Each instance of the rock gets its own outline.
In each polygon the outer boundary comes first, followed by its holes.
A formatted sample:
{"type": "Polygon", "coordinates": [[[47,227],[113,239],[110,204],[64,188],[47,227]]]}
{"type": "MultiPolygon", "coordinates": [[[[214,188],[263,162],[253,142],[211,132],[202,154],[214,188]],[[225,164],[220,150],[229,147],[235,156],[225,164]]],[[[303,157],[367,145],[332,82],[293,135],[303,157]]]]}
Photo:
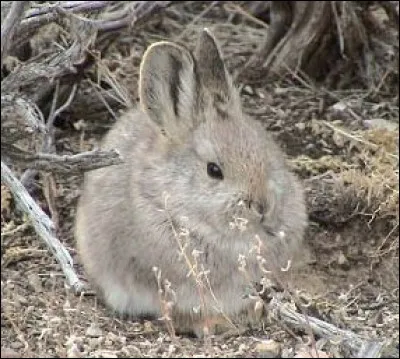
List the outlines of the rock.
{"type": "Polygon", "coordinates": [[[338,257],[337,262],[340,267],[345,270],[348,270],[350,268],[350,264],[348,260],[344,254],[343,252],[340,252],[338,257]]]}
{"type": "Polygon", "coordinates": [[[142,324],[138,322],[134,322],[133,324],[132,322],[131,329],[132,330],[135,332],[139,332],[143,331],[143,326],[142,324]]]}
{"type": "Polygon", "coordinates": [[[20,354],[17,353],[17,352],[10,348],[2,348],[1,351],[1,358],[20,358],[20,354]]]}
{"type": "Polygon", "coordinates": [[[98,326],[97,324],[92,323],[86,331],[86,335],[90,337],[94,338],[102,336],[102,331],[98,326]]]}
{"type": "Polygon", "coordinates": [[[143,325],[143,328],[144,332],[152,332],[154,331],[154,327],[151,321],[145,321],[143,325]]]}
{"type": "Polygon", "coordinates": [[[176,346],[172,344],[170,344],[168,348],[168,353],[170,357],[172,357],[171,355],[176,352],[176,346]]]}
{"type": "Polygon", "coordinates": [[[114,345],[116,343],[120,342],[124,345],[126,341],[126,337],[119,336],[115,334],[112,332],[108,332],[106,335],[104,343],[105,345],[110,346],[114,345]]]}
{"type": "Polygon", "coordinates": [[[316,350],[318,351],[312,350],[308,350],[304,349],[297,352],[294,358],[331,358],[331,356],[325,352],[321,350],[316,350]]]}
{"type": "Polygon", "coordinates": [[[254,94],[254,90],[248,85],[244,86],[243,90],[248,94],[252,95],[254,94]]]}
{"type": "Polygon", "coordinates": [[[299,131],[304,131],[306,127],[305,123],[303,122],[299,122],[301,123],[296,123],[295,126],[299,131]]]}
{"type": "Polygon", "coordinates": [[[28,300],[23,296],[17,293],[16,292],[13,296],[14,303],[15,308],[18,309],[22,307],[20,306],[26,306],[28,304],[28,300]]]}
{"type": "Polygon", "coordinates": [[[242,343],[239,346],[237,353],[238,354],[242,355],[244,352],[248,350],[248,348],[246,344],[242,343]]]}
{"type": "Polygon", "coordinates": [[[118,355],[113,351],[101,350],[96,352],[96,357],[103,358],[118,358],[118,355]]]}
{"type": "Polygon", "coordinates": [[[257,356],[261,358],[278,358],[281,352],[281,344],[273,340],[266,340],[257,344],[255,349],[257,353],[257,356]]]}
{"type": "Polygon", "coordinates": [[[334,132],[332,136],[332,139],[335,144],[338,148],[342,148],[344,147],[346,142],[344,136],[338,133],[339,132],[334,132]]]}
{"type": "Polygon", "coordinates": [[[21,342],[17,341],[15,341],[10,344],[11,349],[13,349],[17,350],[23,348],[24,346],[21,342]]]}
{"type": "Polygon", "coordinates": [[[30,287],[37,293],[39,293],[43,291],[42,283],[41,279],[37,273],[30,273],[27,277],[28,282],[30,287]]]}
{"type": "Polygon", "coordinates": [[[277,130],[282,128],[283,127],[283,123],[282,119],[277,119],[274,123],[273,122],[272,129],[277,130]]]}
{"type": "Polygon", "coordinates": [[[73,343],[67,350],[67,358],[81,358],[83,356],[77,344],[73,343]]]}
{"type": "Polygon", "coordinates": [[[331,106],[332,110],[339,112],[343,112],[344,111],[348,108],[348,104],[347,104],[344,102],[340,101],[331,106]]]}
{"type": "Polygon", "coordinates": [[[372,119],[364,120],[364,123],[367,128],[376,129],[385,129],[389,131],[394,131],[398,130],[399,127],[398,123],[386,120],[382,118],[374,118],[376,119],[372,119]]]}
{"type": "Polygon", "coordinates": [[[285,94],[290,90],[287,88],[278,88],[280,87],[274,89],[274,93],[277,95],[285,94]]]}

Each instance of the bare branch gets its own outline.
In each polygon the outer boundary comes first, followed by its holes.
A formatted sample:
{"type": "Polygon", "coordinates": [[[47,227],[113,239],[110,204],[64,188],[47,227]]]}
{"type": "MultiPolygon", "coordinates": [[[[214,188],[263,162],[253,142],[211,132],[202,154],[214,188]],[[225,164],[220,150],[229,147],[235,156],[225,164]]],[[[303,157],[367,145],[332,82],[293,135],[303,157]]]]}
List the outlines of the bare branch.
{"type": "Polygon", "coordinates": [[[100,10],[111,4],[116,3],[116,1],[67,1],[63,2],[58,2],[53,5],[48,5],[28,11],[21,23],[20,27],[18,30],[18,37],[20,42],[22,42],[43,25],[48,24],[55,21],[59,21],[65,15],[74,13],[83,12],[89,13],[91,12],[100,10]]]}
{"type": "MultiPolygon", "coordinates": [[[[87,62],[87,49],[94,45],[98,31],[109,31],[133,25],[161,9],[173,3],[169,1],[142,1],[127,3],[108,1],[94,2],[61,2],[56,6],[49,7],[48,14],[52,14],[52,18],[41,22],[40,26],[46,24],[50,21],[57,21],[67,16],[71,21],[71,31],[74,41],[68,49],[54,56],[39,64],[35,63],[27,64],[18,70],[9,74],[2,82],[2,92],[9,94],[23,94],[24,98],[28,98],[38,104],[42,99],[50,94],[56,81],[65,77],[77,75],[82,68],[87,62]],[[107,13],[107,17],[100,20],[95,20],[74,15],[70,12],[98,9],[111,4],[119,9],[107,13]]],[[[22,21],[17,34],[20,41],[23,41],[23,33],[26,29],[26,21],[33,19],[38,16],[38,10],[34,14],[32,9],[30,15],[22,21]]],[[[40,10],[46,14],[45,10],[40,10]]]]}
{"type": "Polygon", "coordinates": [[[333,342],[339,342],[355,356],[364,352],[368,348],[368,354],[374,356],[366,356],[370,358],[379,358],[387,343],[368,340],[348,330],[344,330],[322,320],[310,316],[306,316],[297,312],[289,305],[283,301],[276,295],[267,305],[274,312],[278,314],[279,319],[292,328],[302,328],[305,330],[310,327],[314,333],[333,342]]]}
{"type": "MultiPolygon", "coordinates": [[[[13,154],[18,153],[18,149],[11,146],[17,140],[23,138],[27,131],[21,131],[17,124],[24,121],[28,123],[27,129],[32,122],[38,123],[45,134],[43,147],[43,151],[48,152],[52,144],[53,132],[52,127],[55,117],[69,105],[76,91],[75,86],[70,96],[65,105],[61,106],[57,111],[50,114],[51,118],[46,127],[40,110],[35,112],[36,118],[40,118],[40,122],[32,120],[30,115],[34,112],[35,106],[27,106],[28,104],[39,103],[53,88],[55,83],[59,83],[59,79],[65,76],[77,73],[77,66],[83,63],[86,57],[87,50],[93,43],[96,36],[96,32],[90,24],[74,19],[71,20],[71,31],[76,41],[74,41],[70,48],[55,57],[47,59],[44,63],[39,64],[33,63],[25,66],[19,70],[9,74],[2,82],[2,91],[9,95],[2,100],[2,106],[4,101],[9,107],[2,107],[2,120],[1,125],[2,129],[2,155],[7,155],[11,158],[13,154]],[[19,111],[18,116],[15,116],[15,108],[20,108],[26,111],[24,112],[19,111]],[[30,101],[21,99],[27,97],[30,101]]],[[[23,183],[28,185],[29,180],[35,174],[35,170],[28,170],[21,179],[23,183]]]]}
{"type": "Polygon", "coordinates": [[[87,51],[94,43],[97,33],[89,23],[76,20],[71,23],[71,31],[74,40],[70,47],[55,56],[49,57],[44,61],[40,63],[30,63],[21,68],[17,71],[11,73],[2,80],[2,92],[9,94],[20,94],[36,103],[38,103],[45,97],[51,93],[57,80],[69,76],[75,76],[79,73],[80,67],[85,63],[87,56],[87,51]]]}
{"type": "Polygon", "coordinates": [[[28,19],[37,17],[41,15],[54,14],[54,9],[61,7],[66,10],[71,12],[75,12],[94,11],[99,10],[113,3],[116,3],[116,1],[64,1],[61,3],[51,4],[47,4],[38,8],[33,8],[26,12],[24,21],[28,20],[28,19]]]}
{"type": "Polygon", "coordinates": [[[1,26],[1,68],[3,65],[3,61],[9,50],[11,43],[13,37],[16,31],[17,26],[19,23],[24,11],[25,6],[29,4],[29,1],[13,1],[9,11],[1,26]]]}
{"type": "Polygon", "coordinates": [[[59,91],[59,82],[57,82],[56,89],[54,95],[52,107],[49,117],[46,124],[47,130],[48,130],[44,140],[42,151],[45,152],[51,152],[54,145],[54,122],[57,117],[65,110],[69,107],[75,96],[78,87],[76,83],[73,86],[70,94],[68,98],[65,103],[55,110],[55,108],[59,91]]]}
{"type": "Polygon", "coordinates": [[[89,13],[96,12],[107,7],[114,7],[108,14],[106,19],[96,20],[80,18],[80,20],[84,20],[94,25],[97,30],[104,31],[114,31],[129,26],[133,26],[137,21],[170,5],[173,1],[134,1],[127,4],[116,1],[67,1],[65,2],[59,2],[54,5],[50,5],[37,9],[31,9],[21,22],[21,26],[18,32],[19,38],[24,39],[43,25],[54,21],[58,21],[61,15],[69,15],[80,13],[89,13]]]}
{"type": "Polygon", "coordinates": [[[108,166],[123,163],[119,153],[115,150],[108,151],[94,150],[72,155],[60,155],[48,153],[44,153],[30,154],[13,146],[11,149],[4,150],[5,154],[5,157],[18,163],[19,166],[36,170],[40,170],[55,173],[75,174],[108,166]]]}
{"type": "MultiPolygon", "coordinates": [[[[42,146],[42,150],[43,154],[48,153],[54,152],[54,122],[58,115],[63,111],[68,108],[72,101],[76,93],[77,88],[77,84],[75,83],[69,96],[65,103],[57,109],[56,108],[57,101],[59,92],[59,80],[57,82],[54,93],[52,105],[49,117],[47,121],[46,126],[47,131],[44,138],[42,146]]],[[[30,169],[24,173],[21,179],[22,183],[27,187],[29,187],[31,182],[37,171],[30,169]]],[[[31,159],[34,161],[36,159],[31,159]]]]}
{"type": "Polygon", "coordinates": [[[137,22],[144,19],[145,17],[171,5],[172,1],[137,1],[133,2],[131,6],[125,8],[123,12],[112,18],[104,20],[96,20],[92,21],[95,25],[98,30],[105,31],[111,31],[123,28],[129,26],[133,26],[137,22]]]}
{"type": "Polygon", "coordinates": [[[23,186],[13,174],[7,165],[1,161],[1,182],[5,184],[11,191],[17,204],[29,217],[37,233],[44,241],[56,258],[62,269],[69,285],[78,293],[82,290],[84,285],[76,274],[73,268],[73,261],[69,253],[58,239],[54,236],[54,225],[50,219],[35,202],[23,186]]]}
{"type": "MultiPolygon", "coordinates": [[[[18,71],[9,74],[2,82],[2,91],[10,95],[14,98],[21,96],[28,98],[34,103],[38,103],[50,93],[54,87],[63,77],[77,74],[79,65],[85,62],[88,47],[93,45],[97,33],[96,29],[109,30],[122,26],[131,26],[140,20],[158,10],[169,5],[170,1],[151,2],[141,1],[126,5],[119,2],[108,1],[94,2],[62,2],[54,6],[49,6],[38,9],[29,10],[27,17],[21,22],[21,28],[25,26],[27,20],[50,14],[55,17],[66,16],[71,19],[71,32],[75,39],[70,48],[56,56],[40,64],[35,63],[26,65],[18,71]],[[109,5],[115,6],[117,10],[109,12],[106,19],[95,21],[73,15],[69,12],[87,11],[96,10],[109,5]]],[[[68,106],[74,95],[75,91],[73,90],[67,103],[56,111],[55,109],[51,114],[45,130],[46,132],[42,152],[49,152],[52,142],[46,145],[52,134],[51,125],[55,117],[68,106]]],[[[10,148],[7,138],[2,139],[2,144],[11,159],[19,150],[10,148]]],[[[29,180],[36,171],[32,169],[28,169],[21,179],[25,186],[29,186],[29,180]]],[[[35,159],[32,168],[47,168],[48,163],[41,160],[35,159]]],[[[13,142],[21,138],[21,131],[12,128],[7,133],[14,132],[13,142]]],[[[58,167],[58,171],[63,171],[61,166],[54,164],[58,167]]],[[[42,24],[50,21],[48,17],[42,24]]],[[[95,168],[94,163],[88,167],[95,168]]],[[[9,112],[13,113],[11,106],[9,112]]],[[[19,118],[25,119],[26,115],[19,118]]],[[[64,163],[62,160],[57,163],[64,163]]]]}

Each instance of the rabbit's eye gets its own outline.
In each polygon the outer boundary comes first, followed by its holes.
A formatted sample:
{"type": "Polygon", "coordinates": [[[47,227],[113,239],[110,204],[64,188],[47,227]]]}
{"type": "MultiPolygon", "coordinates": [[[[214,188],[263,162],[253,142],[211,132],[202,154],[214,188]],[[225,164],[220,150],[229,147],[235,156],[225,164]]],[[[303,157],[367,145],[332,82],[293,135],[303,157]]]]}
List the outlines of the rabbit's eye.
{"type": "Polygon", "coordinates": [[[223,179],[223,174],[221,168],[216,164],[212,162],[209,162],[207,165],[207,172],[210,177],[217,179],[223,179]]]}

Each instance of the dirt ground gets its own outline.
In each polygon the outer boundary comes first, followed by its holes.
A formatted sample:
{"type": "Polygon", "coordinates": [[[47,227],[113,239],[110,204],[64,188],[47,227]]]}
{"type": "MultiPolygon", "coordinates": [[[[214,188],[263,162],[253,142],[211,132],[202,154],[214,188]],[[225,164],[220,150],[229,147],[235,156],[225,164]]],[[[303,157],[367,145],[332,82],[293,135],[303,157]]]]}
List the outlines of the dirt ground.
{"type": "MultiPolygon", "coordinates": [[[[394,348],[399,342],[398,171],[398,89],[395,84],[391,92],[377,90],[373,95],[368,88],[354,84],[348,88],[332,90],[300,84],[293,79],[283,79],[255,87],[243,86],[242,93],[245,110],[264,123],[287,154],[290,165],[303,181],[306,191],[310,222],[305,242],[308,254],[306,265],[295,274],[292,286],[310,300],[307,314],[371,339],[392,340],[394,348]]],[[[59,265],[22,214],[16,208],[9,190],[2,184],[1,287],[1,348],[10,354],[17,353],[38,357],[292,357],[308,357],[307,351],[313,346],[308,331],[286,327],[280,320],[271,319],[241,335],[227,338],[212,337],[205,341],[183,336],[173,340],[165,328],[155,322],[127,320],[115,317],[94,295],[76,296],[67,288],[59,265]]],[[[219,40],[230,71],[236,70],[242,60],[240,54],[255,48],[266,31],[255,21],[250,20],[232,25],[229,11],[218,8],[194,8],[184,21],[176,17],[181,8],[172,6],[160,20],[124,32],[98,61],[80,86],[72,104],[56,121],[56,139],[57,153],[77,153],[93,148],[115,120],[103,102],[108,103],[115,115],[124,107],[124,96],[136,102],[138,68],[143,51],[150,43],[161,39],[180,40],[192,48],[199,29],[208,25],[219,40]]],[[[74,216],[83,176],[55,175],[55,209],[50,210],[43,189],[43,176],[39,176],[33,196],[47,213],[58,218],[58,236],[72,256],[79,276],[85,280],[73,237],[74,216]]],[[[329,343],[316,336],[320,356],[343,357],[346,353],[339,343],[329,343]]],[[[53,29],[35,39],[36,50],[49,45],[46,39],[56,33],[53,29]]]]}

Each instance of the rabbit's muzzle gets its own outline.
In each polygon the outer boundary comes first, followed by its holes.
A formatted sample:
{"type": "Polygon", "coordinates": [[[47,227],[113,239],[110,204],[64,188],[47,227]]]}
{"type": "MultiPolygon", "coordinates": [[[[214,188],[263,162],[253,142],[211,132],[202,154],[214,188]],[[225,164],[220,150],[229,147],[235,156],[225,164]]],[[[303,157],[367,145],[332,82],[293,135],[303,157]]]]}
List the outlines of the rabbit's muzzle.
{"type": "Polygon", "coordinates": [[[267,205],[265,202],[252,200],[253,199],[247,199],[249,200],[244,200],[244,202],[248,208],[252,211],[252,213],[255,217],[255,218],[259,219],[260,223],[264,220],[267,205]]]}
{"type": "Polygon", "coordinates": [[[271,235],[275,235],[279,230],[281,224],[280,217],[281,219],[280,208],[278,201],[278,197],[272,190],[268,197],[263,199],[254,199],[249,196],[241,201],[244,204],[250,218],[255,225],[260,225],[265,232],[271,235]]]}

